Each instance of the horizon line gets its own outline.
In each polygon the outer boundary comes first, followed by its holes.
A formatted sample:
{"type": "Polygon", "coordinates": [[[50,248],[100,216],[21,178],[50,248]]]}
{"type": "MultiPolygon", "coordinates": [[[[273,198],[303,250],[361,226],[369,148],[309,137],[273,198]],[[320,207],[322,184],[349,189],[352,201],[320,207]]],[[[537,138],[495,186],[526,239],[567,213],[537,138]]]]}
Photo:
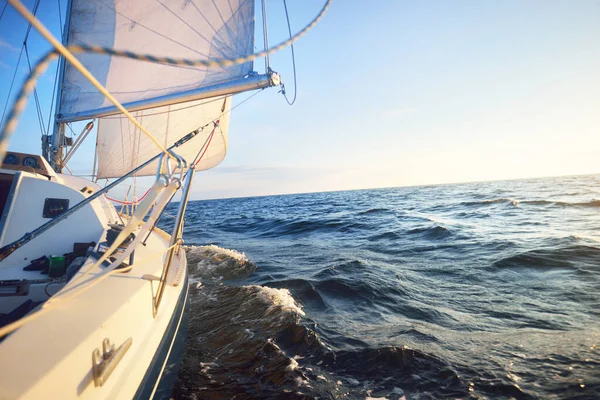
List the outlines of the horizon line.
{"type": "MultiPolygon", "coordinates": [[[[363,188],[347,189],[324,190],[303,192],[283,193],[266,194],[260,195],[245,195],[226,197],[205,198],[189,200],[191,201],[214,201],[221,200],[242,199],[266,197],[286,196],[324,193],[347,192],[352,191],[377,190],[403,188],[410,188],[434,186],[455,185],[477,183],[505,182],[514,181],[520,181],[534,179],[567,178],[565,177],[578,177],[600,175],[600,172],[596,172],[592,173],[556,175],[544,176],[534,176],[518,178],[505,178],[467,181],[445,182],[437,183],[415,184],[391,186],[369,187],[363,188]]],[[[174,202],[172,203],[177,203],[180,201],[174,202]]]]}

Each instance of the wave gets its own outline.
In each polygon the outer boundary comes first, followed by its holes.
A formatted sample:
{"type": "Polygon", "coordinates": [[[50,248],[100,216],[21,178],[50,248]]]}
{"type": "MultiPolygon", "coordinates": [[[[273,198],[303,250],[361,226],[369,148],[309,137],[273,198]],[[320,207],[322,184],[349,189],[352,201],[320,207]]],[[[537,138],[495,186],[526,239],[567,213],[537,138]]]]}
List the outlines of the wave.
{"type": "Polygon", "coordinates": [[[229,398],[266,399],[293,398],[301,399],[346,397],[352,399],[363,399],[369,396],[399,399],[406,393],[420,393],[425,396],[468,395],[468,385],[453,371],[449,374],[448,366],[438,359],[419,351],[401,347],[368,348],[351,350],[334,350],[323,343],[316,332],[301,322],[302,311],[287,290],[252,286],[232,287],[224,286],[204,287],[192,288],[191,318],[186,349],[181,370],[173,394],[174,398],[188,399],[203,398],[229,398]],[[214,296],[205,296],[207,290],[214,296]],[[416,379],[415,374],[426,379],[416,379]]]}
{"type": "Polygon", "coordinates": [[[209,245],[205,246],[184,246],[188,261],[188,268],[192,277],[193,282],[199,282],[207,283],[221,280],[244,279],[256,270],[256,266],[248,260],[245,254],[232,250],[222,248],[215,245],[209,245]]]}
{"type": "Polygon", "coordinates": [[[600,200],[593,199],[593,200],[581,202],[566,202],[562,201],[542,200],[535,200],[523,201],[522,204],[537,205],[557,206],[562,207],[590,207],[594,208],[596,207],[600,207],[600,200]]]}
{"type": "MultiPolygon", "coordinates": [[[[404,346],[372,346],[365,342],[351,339],[312,322],[303,309],[333,297],[348,297],[350,307],[354,309],[362,303],[394,304],[407,294],[397,291],[390,298],[390,288],[368,283],[369,266],[359,260],[352,260],[326,270],[337,275],[346,272],[353,276],[362,271],[355,279],[344,279],[332,275],[320,281],[293,279],[269,283],[270,287],[251,285],[242,286],[206,285],[191,287],[190,326],[182,365],[172,396],[179,399],[221,398],[270,399],[347,398],[351,399],[382,398],[398,400],[409,398],[465,398],[474,395],[472,381],[476,382],[476,394],[526,398],[526,394],[505,379],[480,379],[480,374],[469,367],[457,369],[442,359],[431,354],[404,346]],[[346,349],[332,348],[327,344],[334,335],[340,335],[332,342],[349,344],[346,349]],[[323,332],[329,337],[324,341],[317,332],[323,332]]],[[[187,247],[191,278],[205,282],[217,275],[236,278],[256,268],[243,253],[212,246],[187,247]]],[[[407,325],[395,334],[423,337],[424,344],[432,341],[429,336],[407,325]]]]}
{"type": "Polygon", "coordinates": [[[398,233],[392,231],[388,231],[379,234],[373,235],[367,238],[370,241],[391,240],[394,240],[401,239],[402,235],[398,233]]]}
{"type": "Polygon", "coordinates": [[[303,379],[301,372],[294,368],[295,360],[279,348],[272,338],[277,333],[296,323],[302,312],[287,290],[267,288],[256,286],[230,287],[226,286],[204,287],[191,289],[191,315],[185,354],[182,363],[181,371],[173,394],[173,398],[232,398],[253,392],[261,394],[254,398],[275,398],[283,389],[296,390],[298,381],[303,379]]]}
{"type": "Polygon", "coordinates": [[[245,287],[258,290],[258,297],[268,304],[269,304],[269,308],[264,312],[267,314],[278,312],[286,313],[287,312],[295,313],[299,315],[305,315],[300,306],[298,305],[288,289],[279,289],[262,286],[247,286],[245,287]]]}
{"type": "Polygon", "coordinates": [[[491,265],[491,269],[532,269],[537,270],[564,269],[576,271],[580,273],[590,273],[597,269],[600,258],[600,248],[594,246],[582,245],[570,245],[565,247],[536,249],[505,257],[495,261],[491,265]]]}
{"type": "Polygon", "coordinates": [[[477,201],[467,201],[457,204],[458,207],[463,206],[469,207],[478,206],[485,206],[497,204],[503,204],[507,205],[518,206],[520,202],[519,200],[508,198],[497,198],[495,199],[489,199],[477,201]]]}
{"type": "Polygon", "coordinates": [[[338,219],[315,219],[311,220],[305,219],[288,220],[274,219],[263,219],[258,221],[244,222],[238,226],[232,225],[222,229],[232,232],[242,232],[252,234],[256,237],[261,237],[268,238],[284,236],[288,235],[291,236],[303,234],[330,232],[348,232],[368,228],[369,226],[361,222],[338,219]]]}
{"type": "Polygon", "coordinates": [[[519,200],[507,198],[499,198],[495,199],[490,199],[478,201],[469,201],[458,203],[456,207],[478,207],[499,204],[510,205],[516,207],[520,205],[554,206],[555,207],[600,207],[600,200],[593,199],[589,201],[579,202],[569,202],[553,200],[519,200]]]}
{"type": "Polygon", "coordinates": [[[407,234],[412,235],[419,236],[426,239],[433,240],[444,239],[452,235],[452,232],[447,228],[443,226],[439,225],[432,225],[434,226],[427,227],[415,228],[408,231],[407,230],[407,234]]]}
{"type": "Polygon", "coordinates": [[[268,286],[278,288],[287,288],[294,293],[294,295],[300,299],[303,304],[304,304],[312,310],[319,311],[325,310],[328,306],[327,304],[321,295],[316,289],[314,285],[311,281],[303,279],[289,279],[287,280],[274,281],[266,283],[268,286]]]}
{"type": "Polygon", "coordinates": [[[358,215],[376,214],[385,213],[392,211],[391,209],[385,208],[373,208],[368,210],[359,212],[358,215]]]}

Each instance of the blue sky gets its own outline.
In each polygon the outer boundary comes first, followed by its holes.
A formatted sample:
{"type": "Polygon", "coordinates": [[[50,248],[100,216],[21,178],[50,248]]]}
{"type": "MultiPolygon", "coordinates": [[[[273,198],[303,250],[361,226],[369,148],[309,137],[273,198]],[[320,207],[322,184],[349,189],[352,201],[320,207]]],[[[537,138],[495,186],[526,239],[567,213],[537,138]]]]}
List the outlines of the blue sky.
{"type": "MultiPolygon", "coordinates": [[[[197,176],[193,198],[209,198],[334,190],[591,173],[600,172],[600,45],[600,1],[382,1],[374,2],[335,0],[324,21],[295,45],[299,90],[297,103],[290,108],[275,88],[261,93],[232,113],[228,155],[220,166],[197,176]]],[[[26,26],[9,7],[0,24],[0,99],[3,106],[26,26]]],[[[11,149],[39,153],[39,130],[32,98],[11,149]]],[[[293,31],[298,31],[323,6],[321,1],[288,0],[293,31]]],[[[287,31],[281,1],[268,1],[270,42],[285,40],[287,31]]],[[[290,95],[293,91],[290,51],[285,50],[271,58],[271,66],[282,74],[290,95]]],[[[90,140],[72,164],[75,174],[90,171],[94,140],[90,140]]],[[[56,33],[59,27],[55,1],[43,1],[38,14],[56,33]]],[[[42,107],[47,118],[53,73],[49,71],[39,84],[42,107]]],[[[46,45],[33,33],[29,50],[36,60],[46,45]]]]}

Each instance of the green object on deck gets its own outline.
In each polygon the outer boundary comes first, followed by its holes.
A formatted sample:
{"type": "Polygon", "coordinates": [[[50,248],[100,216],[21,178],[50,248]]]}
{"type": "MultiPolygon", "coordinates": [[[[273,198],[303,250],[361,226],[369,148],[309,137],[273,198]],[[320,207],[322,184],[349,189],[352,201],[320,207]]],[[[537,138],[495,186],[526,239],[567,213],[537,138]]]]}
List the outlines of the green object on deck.
{"type": "Polygon", "coordinates": [[[51,256],[49,260],[49,277],[61,277],[65,275],[66,271],[65,260],[65,256],[51,256]]]}

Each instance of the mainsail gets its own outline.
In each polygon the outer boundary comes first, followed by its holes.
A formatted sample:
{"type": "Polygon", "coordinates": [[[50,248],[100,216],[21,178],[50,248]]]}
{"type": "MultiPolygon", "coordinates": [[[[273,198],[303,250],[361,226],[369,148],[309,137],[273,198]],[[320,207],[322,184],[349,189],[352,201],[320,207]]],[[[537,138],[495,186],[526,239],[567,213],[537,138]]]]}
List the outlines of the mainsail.
{"type": "MultiPolygon", "coordinates": [[[[85,44],[174,58],[201,59],[220,59],[241,57],[252,53],[254,42],[254,0],[72,0],[66,42],[70,45],[85,44]]],[[[211,148],[203,158],[199,168],[209,168],[219,163],[225,155],[227,142],[228,112],[230,105],[227,95],[249,89],[243,83],[252,79],[253,62],[225,67],[210,68],[160,64],[101,54],[81,54],[77,56],[84,66],[124,105],[137,105],[134,115],[166,148],[190,132],[216,120],[220,120],[211,148]],[[216,86],[226,87],[213,95],[219,97],[193,96],[199,90],[216,86]]],[[[99,117],[97,149],[98,153],[98,177],[113,177],[120,176],[155,155],[157,148],[129,122],[115,111],[109,112],[112,104],[101,94],[71,65],[66,65],[63,72],[57,120],[62,123],[87,118],[99,117]]],[[[195,138],[191,149],[177,148],[178,153],[190,162],[204,141],[200,138],[195,138]]],[[[155,173],[154,165],[142,170],[141,175],[155,173]]]]}

